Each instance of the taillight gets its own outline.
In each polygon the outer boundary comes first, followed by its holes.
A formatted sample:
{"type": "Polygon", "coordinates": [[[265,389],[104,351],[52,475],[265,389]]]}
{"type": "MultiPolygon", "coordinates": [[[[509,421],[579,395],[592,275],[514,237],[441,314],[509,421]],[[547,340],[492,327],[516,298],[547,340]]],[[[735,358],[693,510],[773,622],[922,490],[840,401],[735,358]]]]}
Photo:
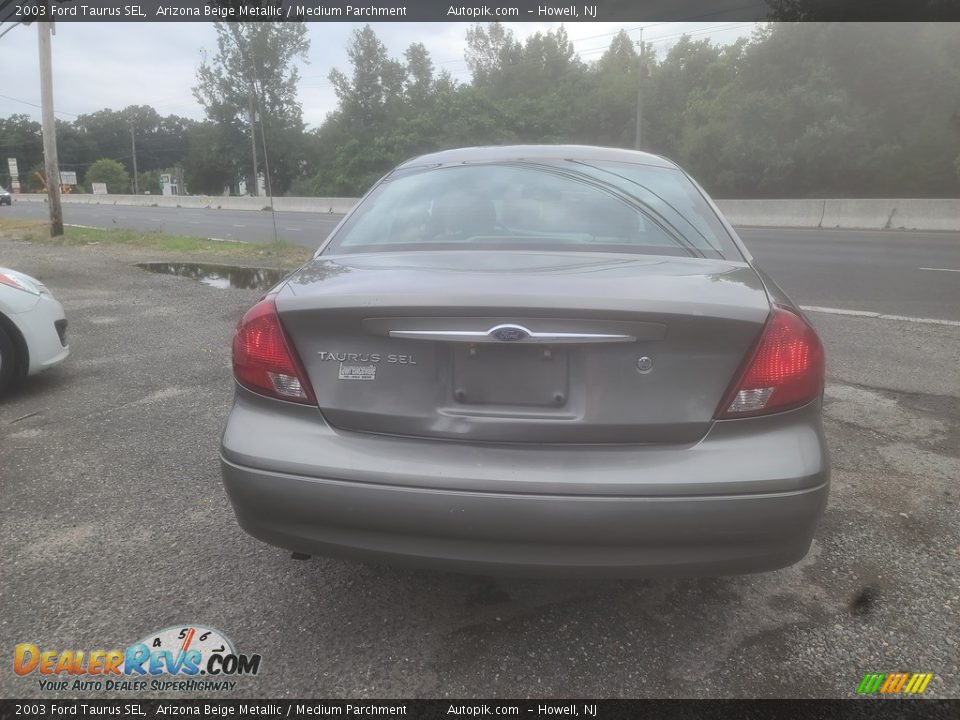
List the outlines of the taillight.
{"type": "Polygon", "coordinates": [[[307,404],[317,404],[314,395],[301,364],[286,336],[279,318],[273,296],[267,296],[251,308],[238,323],[233,342],[233,373],[238,383],[254,392],[279,399],[307,404]]]}
{"type": "Polygon", "coordinates": [[[758,343],[739,377],[725,396],[716,414],[718,419],[725,419],[773,413],[800,406],[816,398],[823,391],[825,363],[822,345],[812,326],[801,316],[792,310],[782,306],[774,306],[758,343]]]}

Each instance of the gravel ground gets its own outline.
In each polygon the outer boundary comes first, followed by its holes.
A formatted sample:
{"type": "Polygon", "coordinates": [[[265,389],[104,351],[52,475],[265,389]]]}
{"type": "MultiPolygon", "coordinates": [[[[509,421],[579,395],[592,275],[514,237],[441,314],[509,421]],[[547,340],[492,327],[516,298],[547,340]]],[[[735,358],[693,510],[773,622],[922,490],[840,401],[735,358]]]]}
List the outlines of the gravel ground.
{"type": "MultiPolygon", "coordinates": [[[[835,479],[829,506],[809,557],[789,569],[753,576],[671,581],[532,581],[474,578],[323,559],[299,562],[248,537],[238,528],[220,483],[217,445],[232,394],[228,344],[235,322],[257,292],[214,289],[188,279],[144,273],[132,263],[161,258],[126,249],[45,247],[0,239],[1,262],[42,278],[68,309],[72,355],[66,364],[31,381],[0,403],[0,646],[9,658],[17,642],[57,649],[122,647],[159,628],[191,621],[221,628],[242,652],[263,654],[262,673],[241,680],[232,697],[488,697],[851,697],[864,672],[931,671],[930,697],[960,697],[960,590],[956,579],[960,557],[960,384],[957,328],[816,315],[830,358],[826,413],[835,479]]],[[[36,678],[2,673],[0,687],[3,697],[59,696],[39,689],[36,678]]]]}

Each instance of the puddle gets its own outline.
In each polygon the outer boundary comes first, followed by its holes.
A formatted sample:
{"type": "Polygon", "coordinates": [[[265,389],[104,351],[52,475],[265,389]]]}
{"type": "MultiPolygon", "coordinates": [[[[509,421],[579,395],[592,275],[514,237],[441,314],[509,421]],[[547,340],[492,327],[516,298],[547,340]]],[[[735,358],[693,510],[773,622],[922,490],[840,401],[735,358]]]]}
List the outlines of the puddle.
{"type": "Polygon", "coordinates": [[[197,280],[212,287],[223,289],[232,288],[266,290],[272,287],[287,275],[289,271],[267,268],[256,268],[200,263],[176,263],[155,262],[136,265],[149,272],[182,276],[197,280]]]}

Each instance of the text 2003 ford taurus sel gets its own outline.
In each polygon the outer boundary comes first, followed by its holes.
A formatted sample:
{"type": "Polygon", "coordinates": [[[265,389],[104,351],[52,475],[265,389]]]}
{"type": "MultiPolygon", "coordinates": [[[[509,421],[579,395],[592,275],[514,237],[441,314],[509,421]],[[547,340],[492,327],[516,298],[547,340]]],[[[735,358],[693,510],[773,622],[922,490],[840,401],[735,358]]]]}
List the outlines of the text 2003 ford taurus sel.
{"type": "Polygon", "coordinates": [[[462,149],[424,156],[401,165],[376,185],[305,265],[258,302],[240,321],[232,347],[237,396],[222,439],[222,477],[242,528],[259,539],[301,553],[366,558],[482,573],[647,575],[740,573],[784,567],[804,557],[827,498],[830,468],[820,420],[825,358],[816,332],[782,291],[754,265],[735,233],[701,189],[675,164],[650,154],[599,148],[531,146],[462,149]]]}

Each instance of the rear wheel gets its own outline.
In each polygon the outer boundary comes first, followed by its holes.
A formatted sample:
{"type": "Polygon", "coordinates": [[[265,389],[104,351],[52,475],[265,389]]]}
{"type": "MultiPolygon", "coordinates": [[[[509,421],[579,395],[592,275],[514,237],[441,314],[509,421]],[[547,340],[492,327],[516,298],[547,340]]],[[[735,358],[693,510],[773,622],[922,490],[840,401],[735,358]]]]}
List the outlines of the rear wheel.
{"type": "Polygon", "coordinates": [[[15,345],[10,337],[4,329],[0,326],[0,393],[4,392],[9,386],[13,380],[17,369],[18,362],[15,345]]]}

